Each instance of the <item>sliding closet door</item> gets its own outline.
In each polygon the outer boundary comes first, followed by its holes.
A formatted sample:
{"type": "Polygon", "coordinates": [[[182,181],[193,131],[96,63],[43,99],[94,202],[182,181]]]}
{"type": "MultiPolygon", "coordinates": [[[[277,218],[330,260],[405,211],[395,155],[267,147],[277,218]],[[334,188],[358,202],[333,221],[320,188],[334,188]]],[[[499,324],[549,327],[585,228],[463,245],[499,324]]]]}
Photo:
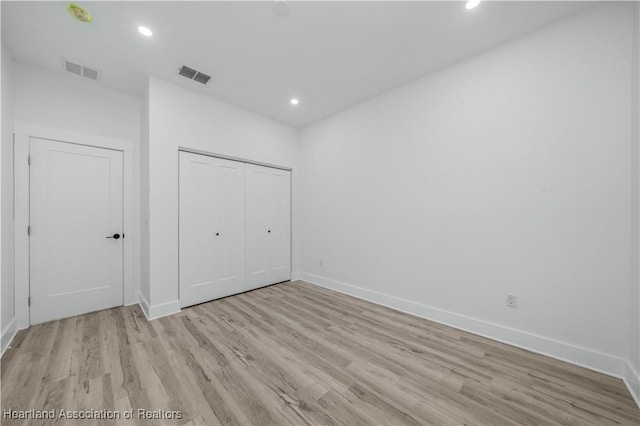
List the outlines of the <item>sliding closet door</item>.
{"type": "Polygon", "coordinates": [[[244,210],[245,164],[191,153],[180,152],[180,200],[179,235],[180,299],[183,307],[211,300],[244,291],[244,250],[244,210]]]}
{"type": "Polygon", "coordinates": [[[246,289],[253,289],[269,283],[270,279],[269,274],[268,238],[269,222],[268,206],[269,188],[269,169],[259,166],[247,165],[246,170],[246,221],[245,225],[246,235],[246,289]]]}
{"type": "Polygon", "coordinates": [[[290,232],[290,172],[261,166],[247,165],[246,174],[246,278],[247,290],[279,282],[290,280],[291,237],[290,232]]]}
{"type": "Polygon", "coordinates": [[[269,182],[269,196],[268,209],[269,219],[268,246],[270,274],[270,284],[290,280],[291,258],[291,186],[291,172],[271,168],[269,182]]]}

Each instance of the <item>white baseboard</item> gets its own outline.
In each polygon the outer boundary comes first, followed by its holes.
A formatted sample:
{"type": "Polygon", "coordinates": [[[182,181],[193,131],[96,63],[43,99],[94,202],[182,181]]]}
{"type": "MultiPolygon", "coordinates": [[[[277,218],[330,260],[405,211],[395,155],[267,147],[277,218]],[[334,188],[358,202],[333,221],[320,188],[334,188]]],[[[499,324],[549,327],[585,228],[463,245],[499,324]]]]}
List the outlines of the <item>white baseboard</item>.
{"type": "Polygon", "coordinates": [[[1,352],[0,356],[4,354],[7,348],[9,347],[17,332],[18,331],[17,326],[16,318],[14,317],[5,328],[2,332],[0,341],[1,352]]]}
{"type": "Polygon", "coordinates": [[[640,409],[640,374],[633,367],[630,362],[627,362],[625,372],[623,379],[631,394],[640,409]]]}
{"type": "Polygon", "coordinates": [[[181,306],[179,300],[172,301],[161,304],[151,306],[144,296],[139,292],[139,304],[144,314],[148,321],[171,315],[177,313],[181,311],[181,306]]]}
{"type": "Polygon", "coordinates": [[[292,272],[291,275],[290,280],[293,281],[300,280],[301,274],[300,272],[292,272]]]}
{"type": "Polygon", "coordinates": [[[484,337],[544,355],[622,379],[627,385],[631,393],[638,403],[638,375],[627,361],[618,357],[556,340],[448,311],[423,304],[330,279],[306,273],[299,273],[299,279],[310,283],[419,317],[446,325],[484,337]]]}
{"type": "Polygon", "coordinates": [[[144,314],[147,319],[148,321],[149,319],[149,304],[145,297],[141,294],[143,293],[138,293],[138,302],[140,307],[144,314]]]}

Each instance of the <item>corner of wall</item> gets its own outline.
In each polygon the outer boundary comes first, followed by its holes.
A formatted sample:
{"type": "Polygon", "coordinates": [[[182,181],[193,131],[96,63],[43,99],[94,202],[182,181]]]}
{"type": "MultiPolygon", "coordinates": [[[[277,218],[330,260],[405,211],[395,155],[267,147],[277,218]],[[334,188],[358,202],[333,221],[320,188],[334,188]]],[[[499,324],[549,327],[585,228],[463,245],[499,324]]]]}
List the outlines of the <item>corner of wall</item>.
{"type": "Polygon", "coordinates": [[[2,331],[0,342],[0,346],[1,350],[0,356],[3,355],[10,345],[11,342],[14,338],[18,330],[15,316],[9,323],[2,331]]]}
{"type": "Polygon", "coordinates": [[[636,371],[631,363],[627,362],[625,367],[625,371],[622,377],[625,384],[629,390],[631,395],[640,409],[640,375],[637,370],[636,371]]]}
{"type": "Polygon", "coordinates": [[[141,130],[139,156],[138,158],[140,162],[139,166],[140,174],[139,181],[140,219],[140,239],[139,243],[140,257],[139,275],[140,281],[139,285],[140,297],[145,303],[147,310],[143,309],[147,317],[150,296],[150,264],[149,207],[149,190],[150,186],[149,175],[149,151],[150,129],[149,124],[150,102],[150,92],[149,90],[150,80],[148,80],[146,85],[145,92],[142,96],[141,105],[141,130]]]}
{"type": "Polygon", "coordinates": [[[150,317],[149,312],[149,303],[143,294],[141,293],[142,292],[138,293],[138,303],[141,309],[147,320],[149,320],[150,317]]]}
{"type": "Polygon", "coordinates": [[[151,305],[142,293],[138,293],[139,301],[138,303],[148,322],[149,321],[154,320],[163,317],[175,314],[181,312],[181,306],[179,300],[172,301],[156,305],[151,305]]]}
{"type": "Polygon", "coordinates": [[[17,325],[15,308],[14,245],[14,219],[13,215],[14,205],[13,200],[14,170],[13,166],[14,146],[13,138],[14,128],[13,61],[10,52],[2,40],[1,49],[1,94],[2,101],[1,110],[1,151],[0,149],[2,182],[1,189],[1,254],[1,282],[0,297],[2,301],[0,309],[1,347],[3,353],[9,345],[17,330],[17,325]]]}
{"type": "Polygon", "coordinates": [[[640,408],[640,274],[640,3],[634,3],[634,23],[632,47],[631,112],[632,117],[631,126],[630,156],[631,160],[631,192],[630,196],[631,202],[631,213],[630,288],[629,300],[630,306],[630,317],[629,358],[624,376],[624,380],[640,408]]]}

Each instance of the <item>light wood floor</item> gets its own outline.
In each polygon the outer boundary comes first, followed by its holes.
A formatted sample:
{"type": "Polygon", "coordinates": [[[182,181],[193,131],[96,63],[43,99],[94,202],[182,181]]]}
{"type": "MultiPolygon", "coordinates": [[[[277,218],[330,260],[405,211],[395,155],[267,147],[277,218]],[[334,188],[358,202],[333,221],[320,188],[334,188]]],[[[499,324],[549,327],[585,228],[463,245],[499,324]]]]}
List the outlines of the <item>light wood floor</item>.
{"type": "MultiPolygon", "coordinates": [[[[180,410],[184,417],[180,420],[137,420],[103,421],[60,421],[56,424],[204,424],[270,425],[291,424],[406,425],[429,424],[558,424],[575,425],[640,424],[640,413],[620,380],[301,282],[281,284],[189,308],[176,315],[147,322],[137,306],[112,309],[40,325],[19,333],[2,360],[2,409],[126,410],[131,409],[180,410]]],[[[2,424],[49,424],[53,421],[3,420],[2,424]]]]}

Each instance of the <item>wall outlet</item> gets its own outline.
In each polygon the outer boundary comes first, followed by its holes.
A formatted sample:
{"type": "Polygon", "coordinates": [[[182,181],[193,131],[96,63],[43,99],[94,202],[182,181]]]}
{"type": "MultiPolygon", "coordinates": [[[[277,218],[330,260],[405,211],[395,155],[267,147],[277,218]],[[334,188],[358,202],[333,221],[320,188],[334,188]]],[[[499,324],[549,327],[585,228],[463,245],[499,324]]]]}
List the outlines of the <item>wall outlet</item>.
{"type": "Polygon", "coordinates": [[[506,301],[506,305],[509,307],[516,308],[517,306],[517,296],[512,294],[507,294],[506,301]]]}

